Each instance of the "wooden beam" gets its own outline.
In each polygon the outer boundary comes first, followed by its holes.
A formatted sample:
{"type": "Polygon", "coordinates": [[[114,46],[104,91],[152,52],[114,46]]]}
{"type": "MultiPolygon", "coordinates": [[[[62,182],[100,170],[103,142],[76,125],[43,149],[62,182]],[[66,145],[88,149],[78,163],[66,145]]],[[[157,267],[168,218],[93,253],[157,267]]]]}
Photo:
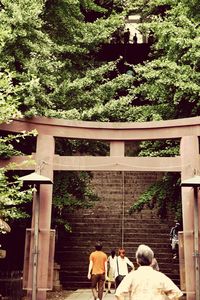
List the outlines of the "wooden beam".
{"type": "Polygon", "coordinates": [[[118,156],[112,157],[105,157],[83,156],[85,157],[77,156],[72,157],[70,156],[54,156],[54,170],[71,170],[100,171],[140,171],[175,172],[180,172],[181,168],[180,161],[180,157],[168,157],[164,158],[164,157],[160,158],[156,157],[122,157],[118,156]]]}
{"type": "MultiPolygon", "coordinates": [[[[74,171],[116,171],[146,171],[169,172],[181,172],[181,164],[179,156],[175,157],[132,157],[112,156],[114,157],[106,156],[101,157],[91,156],[65,156],[53,155],[53,170],[56,171],[60,170],[61,171],[73,170],[74,171]]],[[[28,157],[22,156],[20,157],[14,157],[10,160],[11,162],[22,163],[27,160],[28,157]]],[[[35,165],[28,165],[24,167],[19,165],[14,168],[20,170],[35,170],[35,165]]],[[[8,164],[9,160],[4,161],[0,160],[0,167],[4,167],[8,164]]],[[[50,164],[46,160],[45,164],[50,164]]],[[[10,169],[13,169],[12,163],[10,169]]]]}

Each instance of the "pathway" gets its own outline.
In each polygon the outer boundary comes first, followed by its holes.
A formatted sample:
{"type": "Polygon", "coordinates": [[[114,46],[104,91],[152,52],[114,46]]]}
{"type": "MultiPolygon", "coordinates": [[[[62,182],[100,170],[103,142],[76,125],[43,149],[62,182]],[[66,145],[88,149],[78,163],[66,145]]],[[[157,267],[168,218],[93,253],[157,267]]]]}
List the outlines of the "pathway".
{"type": "MultiPolygon", "coordinates": [[[[92,295],[92,293],[90,289],[79,289],[75,291],[66,298],[66,300],[92,300],[94,299],[92,295]]],[[[114,300],[116,299],[114,295],[114,291],[112,294],[108,294],[107,292],[104,292],[104,295],[103,300],[114,300]]]]}
{"type": "MultiPolygon", "coordinates": [[[[90,289],[78,289],[71,294],[64,299],[66,300],[94,300],[92,293],[90,289]]],[[[103,300],[116,300],[115,295],[114,297],[114,292],[111,294],[106,293],[108,292],[104,292],[104,295],[103,300]]],[[[180,300],[186,300],[186,297],[184,296],[180,298],[182,299],[180,300]]],[[[127,300],[128,300],[128,296],[124,299],[127,300]]]]}

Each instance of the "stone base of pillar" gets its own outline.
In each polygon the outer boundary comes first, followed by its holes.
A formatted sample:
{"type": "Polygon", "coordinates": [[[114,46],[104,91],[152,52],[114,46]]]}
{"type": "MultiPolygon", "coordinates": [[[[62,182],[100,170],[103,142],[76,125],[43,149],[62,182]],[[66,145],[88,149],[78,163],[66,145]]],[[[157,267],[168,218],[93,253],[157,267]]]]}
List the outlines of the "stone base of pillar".
{"type": "Polygon", "coordinates": [[[60,283],[59,277],[60,265],[55,262],[54,264],[54,268],[53,281],[53,291],[61,291],[62,289],[62,285],[60,283]]]}

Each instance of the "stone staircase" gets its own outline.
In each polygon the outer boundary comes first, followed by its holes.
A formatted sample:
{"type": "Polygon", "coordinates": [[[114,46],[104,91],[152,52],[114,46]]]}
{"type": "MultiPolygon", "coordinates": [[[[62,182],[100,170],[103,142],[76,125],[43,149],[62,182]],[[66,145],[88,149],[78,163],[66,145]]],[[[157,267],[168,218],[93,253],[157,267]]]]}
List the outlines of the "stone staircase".
{"type": "Polygon", "coordinates": [[[163,220],[157,219],[156,212],[146,209],[141,212],[129,215],[128,210],[135,197],[147,186],[157,179],[154,174],[145,173],[141,174],[130,172],[125,177],[124,195],[121,194],[121,172],[112,172],[112,177],[108,171],[107,174],[98,172],[94,174],[93,185],[97,192],[101,200],[97,202],[93,208],[82,210],[67,214],[66,217],[72,226],[72,234],[61,229],[58,233],[58,241],[56,244],[56,262],[60,264],[60,280],[64,289],[90,288],[90,282],[87,278],[89,255],[94,249],[96,241],[100,240],[103,244],[103,250],[109,255],[112,248],[116,250],[123,245],[126,251],[126,254],[136,267],[135,254],[137,248],[139,244],[147,244],[152,248],[159,264],[160,270],[170,277],[176,284],[179,284],[179,267],[178,260],[173,260],[169,238],[169,234],[173,220],[172,218],[163,220]]]}

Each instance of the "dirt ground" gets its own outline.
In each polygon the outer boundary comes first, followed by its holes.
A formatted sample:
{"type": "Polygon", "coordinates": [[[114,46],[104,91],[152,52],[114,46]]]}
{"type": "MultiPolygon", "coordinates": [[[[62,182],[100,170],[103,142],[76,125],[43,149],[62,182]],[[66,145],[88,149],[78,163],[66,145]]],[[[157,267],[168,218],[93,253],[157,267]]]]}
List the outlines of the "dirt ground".
{"type": "Polygon", "coordinates": [[[59,291],[51,291],[47,292],[47,299],[50,300],[50,299],[53,300],[66,300],[67,296],[69,296],[72,292],[73,294],[73,291],[63,290],[59,291]]]}
{"type": "MultiPolygon", "coordinates": [[[[69,295],[75,291],[62,290],[60,291],[48,291],[47,294],[47,300],[66,300],[69,295]]],[[[21,299],[26,300],[27,300],[27,297],[25,296],[21,299]]]]}

